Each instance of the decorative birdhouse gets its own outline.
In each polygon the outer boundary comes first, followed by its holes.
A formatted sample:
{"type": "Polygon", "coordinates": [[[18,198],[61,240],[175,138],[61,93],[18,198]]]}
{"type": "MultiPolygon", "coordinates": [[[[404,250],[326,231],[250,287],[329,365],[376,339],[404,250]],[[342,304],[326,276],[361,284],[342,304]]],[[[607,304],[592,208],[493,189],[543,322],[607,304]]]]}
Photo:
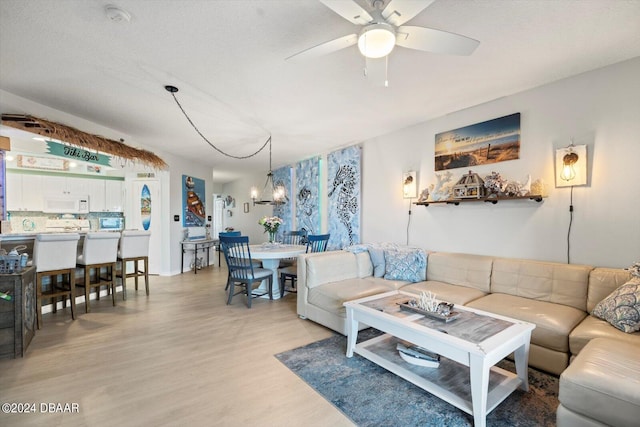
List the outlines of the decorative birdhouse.
{"type": "Polygon", "coordinates": [[[471,171],[469,173],[462,176],[458,182],[453,186],[453,194],[454,198],[480,198],[484,197],[484,183],[478,174],[471,171]]]}

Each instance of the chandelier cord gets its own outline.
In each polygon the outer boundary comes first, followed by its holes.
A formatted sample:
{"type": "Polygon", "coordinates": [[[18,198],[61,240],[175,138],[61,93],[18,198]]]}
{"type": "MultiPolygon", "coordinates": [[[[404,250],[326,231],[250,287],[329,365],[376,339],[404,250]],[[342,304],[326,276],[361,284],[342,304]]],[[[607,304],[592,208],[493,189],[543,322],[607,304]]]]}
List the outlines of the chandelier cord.
{"type": "Polygon", "coordinates": [[[243,156],[238,156],[226,153],[217,147],[204,136],[190,118],[180,103],[174,93],[177,92],[177,88],[172,87],[176,91],[170,90],[168,86],[164,88],[170,92],[174,99],[176,103],[189,123],[205,142],[221,154],[228,157],[240,160],[250,158],[257,155],[269,144],[270,150],[270,168],[271,166],[271,134],[262,146],[258,150],[251,154],[243,156]]]}

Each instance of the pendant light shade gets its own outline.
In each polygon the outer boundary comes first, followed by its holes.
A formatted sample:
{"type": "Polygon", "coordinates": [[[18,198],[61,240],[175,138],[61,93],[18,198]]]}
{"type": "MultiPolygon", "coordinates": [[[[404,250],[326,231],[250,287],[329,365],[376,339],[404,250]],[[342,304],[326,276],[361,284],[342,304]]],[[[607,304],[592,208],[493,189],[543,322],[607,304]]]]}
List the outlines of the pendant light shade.
{"type": "Polygon", "coordinates": [[[394,49],[396,41],[396,36],[392,26],[385,23],[379,23],[366,26],[362,31],[358,39],[358,47],[362,55],[368,58],[381,58],[386,56],[394,49]]]}
{"type": "Polygon", "coordinates": [[[269,169],[263,190],[260,193],[257,187],[251,187],[251,197],[254,205],[277,205],[284,204],[286,200],[286,193],[283,186],[276,186],[273,178],[271,158],[271,141],[269,138],[269,169]]]}

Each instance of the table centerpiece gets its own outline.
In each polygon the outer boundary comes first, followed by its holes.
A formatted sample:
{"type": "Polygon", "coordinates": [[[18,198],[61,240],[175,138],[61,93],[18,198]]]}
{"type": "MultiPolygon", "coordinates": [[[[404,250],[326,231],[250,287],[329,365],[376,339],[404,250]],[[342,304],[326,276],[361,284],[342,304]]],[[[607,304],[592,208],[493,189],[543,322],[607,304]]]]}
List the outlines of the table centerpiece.
{"type": "Polygon", "coordinates": [[[264,232],[269,234],[269,243],[276,243],[276,234],[280,226],[284,221],[280,218],[276,216],[267,217],[269,216],[264,216],[257,222],[264,227],[264,232]]]}

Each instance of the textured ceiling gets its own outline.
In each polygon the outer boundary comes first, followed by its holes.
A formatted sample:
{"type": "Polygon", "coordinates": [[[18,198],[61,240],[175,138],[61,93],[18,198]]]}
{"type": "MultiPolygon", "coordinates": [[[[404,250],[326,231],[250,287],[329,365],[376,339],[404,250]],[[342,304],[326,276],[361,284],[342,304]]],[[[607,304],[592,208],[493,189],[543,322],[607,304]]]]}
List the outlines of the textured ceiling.
{"type": "MultiPolygon", "coordinates": [[[[356,27],[316,0],[112,0],[114,4],[130,13],[129,23],[116,23],[107,19],[104,8],[110,1],[92,0],[0,0],[0,89],[120,131],[131,138],[133,144],[182,156],[213,167],[215,181],[229,181],[244,169],[267,170],[268,152],[246,161],[225,158],[213,150],[194,132],[163,85],[172,84],[179,88],[178,99],[205,136],[217,146],[235,155],[247,155],[260,147],[270,133],[273,137],[273,162],[276,167],[360,141],[569,76],[640,56],[640,1],[602,0],[511,1],[499,0],[438,0],[407,23],[455,32],[482,42],[472,56],[451,56],[414,51],[398,47],[390,54],[388,67],[390,88],[372,86],[363,76],[364,61],[355,47],[297,64],[283,58],[323,42],[358,31],[356,27]]],[[[8,110],[0,98],[3,113],[34,113],[8,110]]]]}

